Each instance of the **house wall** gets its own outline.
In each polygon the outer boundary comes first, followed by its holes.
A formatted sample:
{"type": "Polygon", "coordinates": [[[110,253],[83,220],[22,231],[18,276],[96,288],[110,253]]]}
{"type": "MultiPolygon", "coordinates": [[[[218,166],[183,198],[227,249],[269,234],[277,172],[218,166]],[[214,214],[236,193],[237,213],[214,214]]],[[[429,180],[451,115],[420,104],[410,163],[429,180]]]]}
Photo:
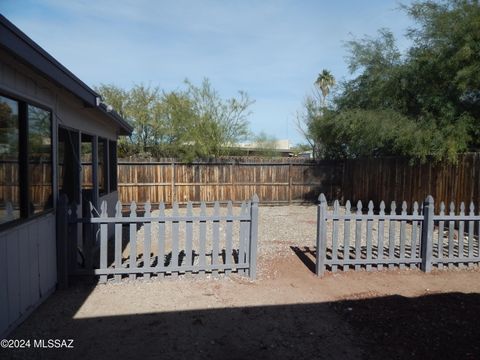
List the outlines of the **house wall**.
{"type": "Polygon", "coordinates": [[[55,215],[51,213],[32,220],[0,233],[0,334],[2,338],[22,320],[55,289],[57,279],[56,256],[55,215]]]}
{"type": "MultiPolygon", "coordinates": [[[[55,210],[25,221],[19,225],[0,231],[0,335],[3,337],[21,321],[54,290],[57,282],[56,247],[56,225],[55,210]]],[[[0,93],[49,108],[52,112],[53,132],[53,164],[57,164],[57,130],[59,125],[116,141],[119,128],[105,120],[99,112],[91,108],[86,108],[80,100],[52,82],[16,61],[8,52],[0,48],[0,93]]],[[[53,175],[54,204],[56,204],[58,190],[57,181],[56,166],[54,166],[53,175]]],[[[113,207],[118,197],[117,192],[105,195],[109,202],[109,208],[113,207]]]]}

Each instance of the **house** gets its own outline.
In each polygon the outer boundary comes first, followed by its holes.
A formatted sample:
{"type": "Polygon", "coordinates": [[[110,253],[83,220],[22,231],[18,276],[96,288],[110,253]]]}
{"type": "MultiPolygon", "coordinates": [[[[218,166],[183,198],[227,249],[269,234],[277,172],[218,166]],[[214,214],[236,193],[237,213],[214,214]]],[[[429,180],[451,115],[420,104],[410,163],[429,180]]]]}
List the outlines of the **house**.
{"type": "Polygon", "coordinates": [[[291,149],[290,143],[288,139],[282,140],[277,140],[261,142],[253,141],[255,142],[248,142],[236,144],[232,146],[238,153],[247,156],[261,156],[267,154],[271,156],[284,157],[292,157],[293,153],[291,149]]]}
{"type": "Polygon", "coordinates": [[[0,336],[4,337],[9,332],[57,288],[57,259],[56,218],[57,200],[60,194],[65,194],[81,208],[90,201],[95,204],[104,199],[113,207],[117,199],[116,141],[120,135],[130,135],[132,127],[114,111],[102,102],[100,96],[62,65],[4,17],[0,14],[0,336]]]}

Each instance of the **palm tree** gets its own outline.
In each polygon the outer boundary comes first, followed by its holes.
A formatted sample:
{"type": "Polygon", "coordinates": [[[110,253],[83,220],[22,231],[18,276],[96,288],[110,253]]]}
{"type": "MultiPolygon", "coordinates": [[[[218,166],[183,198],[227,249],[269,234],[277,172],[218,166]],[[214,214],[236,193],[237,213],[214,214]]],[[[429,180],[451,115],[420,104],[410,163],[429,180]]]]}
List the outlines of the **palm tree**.
{"type": "Polygon", "coordinates": [[[323,69],[321,73],[318,76],[316,82],[315,80],[315,85],[321,90],[322,96],[322,107],[326,107],[326,98],[330,92],[330,88],[335,85],[335,79],[331,72],[325,69],[323,69]]]}

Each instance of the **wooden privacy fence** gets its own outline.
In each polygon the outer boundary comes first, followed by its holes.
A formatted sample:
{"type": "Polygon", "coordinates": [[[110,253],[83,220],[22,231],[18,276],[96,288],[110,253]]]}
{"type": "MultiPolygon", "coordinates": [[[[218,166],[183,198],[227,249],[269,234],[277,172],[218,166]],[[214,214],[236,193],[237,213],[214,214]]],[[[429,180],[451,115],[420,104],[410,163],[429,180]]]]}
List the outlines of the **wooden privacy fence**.
{"type": "Polygon", "coordinates": [[[440,202],[440,211],[435,215],[435,206],[433,197],[429,196],[421,206],[414,202],[411,213],[407,213],[407,203],[403,202],[399,213],[395,202],[391,203],[390,210],[387,214],[384,201],[380,203],[379,212],[375,214],[373,201],[369,201],[367,213],[364,213],[361,201],[357,203],[356,210],[352,211],[350,200],[346,202],[344,210],[340,209],[339,201],[335,200],[332,211],[328,209],[325,195],[320,194],[317,217],[316,274],[322,276],[328,266],[335,273],[339,267],[344,271],[351,269],[358,270],[365,267],[368,272],[374,269],[381,270],[385,267],[419,267],[427,273],[435,266],[442,269],[445,264],[450,267],[456,264],[460,266],[476,264],[480,263],[479,235],[480,231],[480,215],[476,214],[473,203],[466,209],[463,201],[458,209],[451,203],[447,214],[444,202],[440,202]]]}
{"type": "Polygon", "coordinates": [[[473,201],[480,206],[480,153],[474,153],[459,155],[457,164],[427,162],[423,164],[410,164],[409,159],[397,157],[345,160],[325,160],[317,161],[293,159],[260,161],[254,160],[203,162],[188,164],[174,161],[154,162],[132,162],[120,161],[118,165],[118,188],[120,200],[125,204],[133,200],[140,204],[149,201],[156,204],[161,202],[170,203],[175,201],[179,203],[222,200],[245,201],[256,192],[262,203],[283,204],[302,202],[314,202],[322,192],[329,198],[338,198],[343,205],[346,199],[367,201],[371,199],[378,206],[381,200],[389,202],[406,200],[411,205],[414,200],[423,199],[430,193],[437,201],[436,212],[441,201],[458,203],[473,201]]]}
{"type": "MultiPolygon", "coordinates": [[[[476,205],[480,207],[480,153],[466,153],[458,156],[457,164],[443,162],[439,163],[432,161],[428,161],[423,164],[410,164],[410,159],[398,157],[390,157],[348,160],[344,161],[342,188],[342,200],[350,199],[352,202],[372,200],[377,206],[382,200],[390,202],[395,201],[399,202],[405,200],[410,204],[419,199],[425,199],[428,195],[432,195],[436,201],[435,209],[438,213],[441,201],[448,203],[453,202],[457,204],[473,201],[476,205]]],[[[324,192],[328,198],[341,198],[331,196],[324,192]]]]}
{"type": "Polygon", "coordinates": [[[207,208],[207,204],[202,202],[200,208],[194,208],[191,202],[184,208],[180,208],[178,203],[174,203],[172,209],[166,209],[163,202],[155,211],[149,202],[145,204],[143,217],[137,213],[137,207],[135,202],[130,203],[130,214],[122,217],[122,206],[119,201],[116,205],[116,213],[111,217],[107,212],[107,202],[102,202],[100,216],[96,218],[94,211],[91,218],[83,219],[70,218],[71,223],[83,223],[93,228],[89,234],[97,234],[98,251],[88,251],[89,257],[98,254],[98,259],[90,262],[93,266],[93,273],[100,276],[100,282],[106,282],[108,277],[113,277],[115,281],[120,281],[125,276],[132,280],[136,279],[139,275],[148,280],[152,275],[160,277],[167,275],[176,276],[187,273],[203,274],[208,273],[212,274],[238,272],[256,278],[256,261],[258,230],[258,198],[255,194],[251,201],[243,202],[239,208],[234,208],[230,200],[225,207],[221,207],[219,202],[215,202],[212,207],[207,208]]]}
{"type": "Polygon", "coordinates": [[[118,166],[118,183],[119,199],[125,203],[132,201],[142,204],[149,201],[153,204],[178,202],[183,205],[189,201],[197,202],[204,201],[220,201],[231,200],[235,202],[240,202],[249,199],[256,193],[262,203],[287,204],[296,202],[315,201],[319,193],[323,192],[332,197],[338,196],[343,166],[342,162],[332,161],[312,162],[291,160],[287,162],[282,160],[262,161],[244,161],[240,162],[223,160],[212,162],[198,162],[190,164],[172,161],[168,162],[131,162],[119,161],[118,166]]]}

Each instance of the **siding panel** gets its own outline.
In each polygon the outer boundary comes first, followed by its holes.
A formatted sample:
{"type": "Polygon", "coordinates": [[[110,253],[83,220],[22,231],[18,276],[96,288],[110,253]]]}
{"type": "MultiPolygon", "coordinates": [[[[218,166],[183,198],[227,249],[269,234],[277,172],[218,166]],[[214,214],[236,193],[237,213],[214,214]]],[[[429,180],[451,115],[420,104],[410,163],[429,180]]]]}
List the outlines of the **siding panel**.
{"type": "Polygon", "coordinates": [[[19,270],[19,257],[18,234],[18,230],[9,233],[6,238],[7,246],[6,252],[7,254],[7,267],[8,305],[9,325],[20,317],[20,292],[19,285],[20,281],[19,270]]]}
{"type": "Polygon", "coordinates": [[[7,261],[7,238],[0,236],[0,335],[7,328],[9,324],[8,308],[8,284],[7,261]]]}

